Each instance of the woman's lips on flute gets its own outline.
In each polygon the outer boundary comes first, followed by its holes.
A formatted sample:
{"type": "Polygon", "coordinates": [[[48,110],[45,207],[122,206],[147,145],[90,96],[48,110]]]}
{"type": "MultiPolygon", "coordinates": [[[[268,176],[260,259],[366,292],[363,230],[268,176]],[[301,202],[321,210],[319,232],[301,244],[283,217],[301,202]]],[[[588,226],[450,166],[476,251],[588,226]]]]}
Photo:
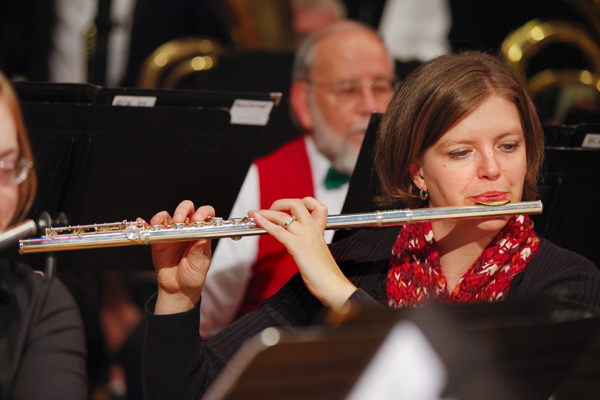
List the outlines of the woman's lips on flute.
{"type": "Polygon", "coordinates": [[[508,193],[506,192],[490,191],[474,196],[470,199],[476,203],[486,203],[503,201],[508,200],[508,193]]]}

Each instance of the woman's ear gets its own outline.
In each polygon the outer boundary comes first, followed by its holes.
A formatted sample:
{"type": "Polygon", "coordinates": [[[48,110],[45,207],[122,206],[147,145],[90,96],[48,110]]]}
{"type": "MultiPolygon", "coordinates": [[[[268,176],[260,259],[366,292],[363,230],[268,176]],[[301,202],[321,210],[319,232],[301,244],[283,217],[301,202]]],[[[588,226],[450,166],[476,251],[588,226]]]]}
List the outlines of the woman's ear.
{"type": "Polygon", "coordinates": [[[290,104],[298,122],[304,130],[309,132],[313,130],[313,125],[312,116],[310,111],[309,98],[309,91],[308,82],[301,80],[297,80],[292,83],[290,90],[290,104]]]}
{"type": "Polygon", "coordinates": [[[420,160],[416,160],[410,165],[409,170],[411,178],[416,187],[423,190],[427,191],[425,180],[423,176],[423,171],[422,166],[420,160]]]}

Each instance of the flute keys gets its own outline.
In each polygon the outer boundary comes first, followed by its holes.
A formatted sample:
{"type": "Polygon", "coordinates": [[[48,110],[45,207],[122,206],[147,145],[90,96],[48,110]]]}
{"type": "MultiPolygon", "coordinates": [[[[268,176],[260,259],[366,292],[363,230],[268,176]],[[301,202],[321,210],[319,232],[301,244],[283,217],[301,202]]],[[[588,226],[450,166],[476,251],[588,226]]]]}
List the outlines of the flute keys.
{"type": "Polygon", "coordinates": [[[204,220],[199,222],[194,222],[193,221],[192,226],[196,228],[200,228],[204,226],[205,224],[204,220]]]}
{"type": "Polygon", "coordinates": [[[173,229],[183,229],[185,227],[185,223],[173,223],[172,225],[173,229]]]}
{"type": "MultiPolygon", "coordinates": [[[[238,226],[243,224],[245,222],[243,218],[231,218],[229,221],[230,225],[234,226],[238,226]]],[[[239,241],[243,237],[239,236],[231,236],[230,238],[234,241],[239,241]]]]}
{"type": "Polygon", "coordinates": [[[223,218],[219,217],[213,217],[212,216],[211,221],[214,226],[222,226],[223,224],[223,218]]]}
{"type": "Polygon", "coordinates": [[[250,227],[255,227],[256,225],[256,224],[253,218],[248,217],[244,217],[243,219],[242,217],[242,223],[250,227]]]}
{"type": "Polygon", "coordinates": [[[132,240],[138,240],[141,238],[141,234],[140,229],[136,226],[128,226],[125,230],[124,234],[127,239],[132,240]]]}
{"type": "Polygon", "coordinates": [[[163,225],[151,225],[150,227],[152,231],[158,231],[162,229],[163,227],[163,225]]]}

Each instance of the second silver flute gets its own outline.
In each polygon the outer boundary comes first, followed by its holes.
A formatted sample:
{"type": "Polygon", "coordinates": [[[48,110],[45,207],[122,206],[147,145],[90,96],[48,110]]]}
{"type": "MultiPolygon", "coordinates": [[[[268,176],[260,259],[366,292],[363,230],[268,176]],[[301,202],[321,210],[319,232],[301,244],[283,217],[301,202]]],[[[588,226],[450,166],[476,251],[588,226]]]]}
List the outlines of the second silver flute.
{"type": "MultiPolygon", "coordinates": [[[[170,225],[145,225],[140,221],[126,221],[115,223],[73,226],[47,229],[45,236],[35,239],[20,240],[19,250],[21,254],[56,251],[112,247],[195,240],[205,238],[228,238],[238,239],[244,236],[260,235],[268,233],[263,229],[258,227],[252,218],[233,218],[229,220],[214,217],[202,222],[175,223],[170,225]]],[[[377,227],[403,225],[418,222],[448,220],[541,213],[543,208],[541,201],[533,201],[498,205],[479,205],[463,207],[452,207],[394,210],[349,214],[331,215],[327,217],[327,229],[341,229],[363,227],[377,227]]]]}

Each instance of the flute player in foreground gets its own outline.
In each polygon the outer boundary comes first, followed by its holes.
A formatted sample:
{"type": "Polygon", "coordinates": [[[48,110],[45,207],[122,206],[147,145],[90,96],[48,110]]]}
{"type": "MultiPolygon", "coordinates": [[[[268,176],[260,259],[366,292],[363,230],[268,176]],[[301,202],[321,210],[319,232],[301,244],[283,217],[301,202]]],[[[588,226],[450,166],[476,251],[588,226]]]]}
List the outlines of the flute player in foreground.
{"type": "MultiPolygon", "coordinates": [[[[297,327],[310,324],[325,306],[337,310],[350,300],[369,306],[412,307],[431,301],[449,304],[524,298],[541,295],[558,296],[562,309],[597,313],[600,309],[600,271],[588,260],[538,237],[529,218],[525,215],[410,224],[402,227],[360,231],[328,248],[323,239],[327,210],[313,198],[279,200],[269,209],[251,213],[259,225],[284,244],[297,263],[300,271],[278,293],[264,301],[258,309],[238,320],[210,340],[204,340],[198,334],[201,292],[210,262],[210,242],[206,240],[153,245],[153,259],[158,275],[159,293],[147,302],[148,325],[144,353],[145,394],[147,399],[198,399],[245,340],[269,326],[276,326],[291,332],[297,327]]],[[[456,55],[444,55],[425,63],[407,77],[395,94],[381,124],[376,146],[375,166],[382,184],[382,206],[390,208],[402,203],[410,208],[429,207],[471,206],[478,202],[535,200],[538,194],[537,182],[544,151],[543,132],[532,103],[512,73],[494,57],[475,51],[456,55]]],[[[210,205],[195,209],[191,202],[183,201],[172,216],[164,211],[154,216],[150,223],[200,221],[215,213],[210,205]]]]}

